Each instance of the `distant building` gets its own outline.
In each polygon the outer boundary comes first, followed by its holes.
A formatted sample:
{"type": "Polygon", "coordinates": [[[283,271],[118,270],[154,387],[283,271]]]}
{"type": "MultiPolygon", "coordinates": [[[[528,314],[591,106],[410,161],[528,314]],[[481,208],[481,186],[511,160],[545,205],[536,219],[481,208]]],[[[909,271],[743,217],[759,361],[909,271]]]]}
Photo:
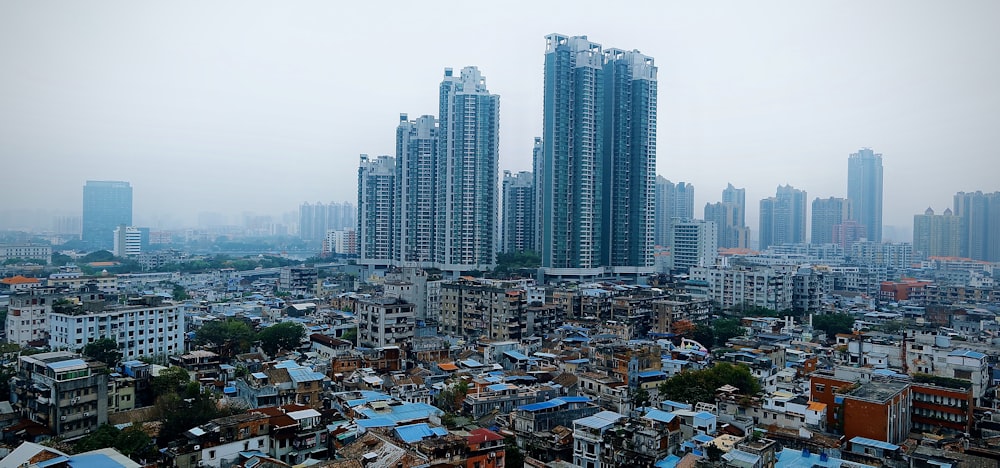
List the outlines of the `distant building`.
{"type": "Polygon", "coordinates": [[[120,225],[114,229],[113,238],[114,240],[112,253],[117,257],[131,257],[136,256],[141,253],[143,240],[142,237],[142,232],[139,228],[131,226],[120,225]]]}
{"type": "Polygon", "coordinates": [[[877,242],[882,242],[883,177],[882,154],[874,153],[870,148],[862,148],[856,153],[850,155],[848,161],[848,184],[847,197],[851,202],[854,219],[867,228],[866,240],[877,242]]]}
{"type": "Polygon", "coordinates": [[[401,114],[396,133],[396,204],[398,229],[394,256],[395,264],[426,268],[433,266],[436,254],[437,228],[435,221],[435,211],[437,207],[437,164],[439,156],[439,132],[438,121],[433,115],[424,115],[414,120],[409,120],[407,114],[401,114]]]}
{"type": "Polygon", "coordinates": [[[843,250],[849,250],[854,243],[866,239],[867,233],[867,228],[856,221],[851,220],[847,220],[834,226],[833,231],[832,243],[838,245],[843,250]]]}
{"type": "Polygon", "coordinates": [[[933,209],[929,208],[921,215],[914,215],[913,238],[913,249],[916,255],[921,258],[938,257],[958,257],[962,255],[962,232],[963,222],[962,218],[955,216],[950,208],[946,209],[942,215],[936,215],[933,209]]]}
{"type": "Polygon", "coordinates": [[[1000,261],[1000,192],[986,193],[978,192],[973,193],[959,192],[954,196],[954,215],[960,218],[961,228],[960,236],[961,244],[960,254],[964,257],[980,260],[994,262],[1000,261]]]}
{"type": "Polygon", "coordinates": [[[524,252],[528,251],[537,252],[536,243],[536,230],[537,222],[535,214],[536,206],[535,196],[534,175],[530,172],[523,171],[514,175],[509,171],[504,171],[503,184],[503,222],[502,248],[503,252],[524,252]]]}
{"type": "Polygon", "coordinates": [[[325,254],[334,254],[352,256],[358,254],[357,233],[353,228],[339,230],[328,230],[322,246],[322,252],[325,254]]]}
{"type": "Polygon", "coordinates": [[[694,218],[694,185],[683,182],[674,183],[661,176],[657,176],[655,188],[655,218],[654,241],[656,245],[669,246],[673,232],[672,227],[673,223],[679,220],[688,220],[694,218]]]}
{"type": "Polygon", "coordinates": [[[113,245],[113,232],[118,225],[132,225],[133,192],[130,183],[121,181],[87,181],[83,189],[82,241],[92,248],[99,249],[111,249],[113,245]]]}
{"type": "Polygon", "coordinates": [[[49,319],[49,345],[50,349],[78,351],[88,343],[107,337],[117,341],[124,359],[163,357],[182,353],[184,349],[184,315],[179,306],[158,296],[147,296],[131,299],[124,305],[106,301],[104,295],[95,291],[81,293],[78,302],[53,306],[49,319]]]}
{"type": "Polygon", "coordinates": [[[9,260],[36,260],[45,262],[47,264],[51,263],[52,253],[52,247],[48,245],[20,244],[6,244],[0,246],[0,265],[9,260]]]}
{"type": "Polygon", "coordinates": [[[804,243],[806,238],[806,192],[788,185],[777,187],[776,196],[760,200],[760,213],[759,246],[760,250],[764,250],[773,245],[778,245],[790,243],[804,243]]]}
{"type": "Polygon", "coordinates": [[[678,269],[685,269],[695,266],[713,266],[718,256],[718,245],[716,224],[712,221],[692,220],[675,220],[672,225],[673,233],[671,237],[670,255],[673,268],[678,269]]]}
{"type": "Polygon", "coordinates": [[[852,218],[851,203],[848,199],[832,197],[825,199],[816,198],[812,204],[812,221],[811,244],[822,244],[833,243],[834,233],[837,226],[852,218]]]}
{"type": "Polygon", "coordinates": [[[320,202],[313,204],[306,202],[299,206],[299,235],[302,239],[315,241],[322,240],[329,230],[341,230],[355,227],[357,222],[357,209],[354,204],[347,202],[338,203],[334,202],[327,204],[320,202]]]}

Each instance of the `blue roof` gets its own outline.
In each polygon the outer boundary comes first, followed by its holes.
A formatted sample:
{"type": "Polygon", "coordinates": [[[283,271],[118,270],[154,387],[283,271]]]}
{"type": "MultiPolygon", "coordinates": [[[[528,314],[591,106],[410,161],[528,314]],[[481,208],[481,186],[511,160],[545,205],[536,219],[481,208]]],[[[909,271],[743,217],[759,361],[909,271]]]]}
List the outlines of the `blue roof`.
{"type": "Polygon", "coordinates": [[[985,354],[967,349],[958,349],[949,353],[949,356],[958,356],[967,357],[975,359],[982,359],[986,357],[985,354]]]}
{"type": "Polygon", "coordinates": [[[506,384],[501,383],[499,384],[494,384],[487,386],[487,389],[494,392],[503,391],[508,389],[508,385],[506,384]]]}
{"type": "Polygon", "coordinates": [[[396,423],[392,418],[381,418],[360,419],[356,419],[355,421],[357,425],[365,428],[384,427],[392,427],[396,425],[396,423]]]}
{"type": "Polygon", "coordinates": [[[700,433],[693,436],[692,439],[693,440],[702,444],[704,444],[712,441],[714,438],[710,436],[704,434],[700,434],[700,433]]]}
{"type": "Polygon", "coordinates": [[[460,361],[460,363],[467,367],[481,367],[484,365],[473,359],[466,359],[468,360],[460,361]]]}
{"type": "Polygon", "coordinates": [[[656,462],[654,466],[656,468],[675,468],[681,459],[681,458],[676,455],[671,454],[667,457],[663,459],[656,462]]]}
{"type": "Polygon", "coordinates": [[[320,381],[324,379],[325,375],[321,373],[313,371],[313,370],[307,367],[301,367],[303,368],[291,369],[288,370],[289,375],[295,383],[303,382],[320,381]]]}
{"type": "Polygon", "coordinates": [[[589,402],[592,400],[588,397],[584,396],[565,396],[557,398],[568,403],[582,403],[589,402]]]}
{"type": "Polygon", "coordinates": [[[673,413],[672,413],[656,409],[652,409],[645,414],[642,418],[649,419],[655,421],[661,422],[668,423],[673,420],[677,416],[673,413]]]}
{"type": "Polygon", "coordinates": [[[278,368],[294,368],[299,367],[301,366],[294,361],[292,360],[286,360],[280,362],[273,367],[278,368]]]}
{"type": "Polygon", "coordinates": [[[268,376],[264,373],[260,372],[255,372],[251,374],[254,378],[261,379],[266,379],[267,377],[268,376]]]}
{"type": "Polygon", "coordinates": [[[423,403],[405,403],[400,405],[394,405],[389,407],[389,411],[377,411],[373,409],[365,408],[361,409],[359,413],[368,418],[385,418],[390,419],[398,423],[426,419],[435,414],[444,414],[441,410],[431,405],[423,403]]]}
{"type": "Polygon", "coordinates": [[[525,360],[530,359],[526,355],[517,351],[505,351],[504,354],[508,356],[517,360],[525,360]]]}
{"type": "Polygon", "coordinates": [[[67,359],[67,360],[51,362],[46,364],[51,368],[57,370],[70,367],[79,366],[86,366],[86,362],[81,359],[67,359]]]}
{"type": "Polygon", "coordinates": [[[579,359],[574,359],[565,361],[566,363],[571,364],[584,364],[589,362],[589,359],[585,358],[581,358],[579,359]]]}
{"type": "MultiPolygon", "coordinates": [[[[106,455],[99,453],[75,455],[69,457],[68,464],[71,468],[109,468],[122,467],[125,466],[106,455]]],[[[40,468],[44,465],[38,464],[40,468]]]]}
{"type": "Polygon", "coordinates": [[[715,418],[715,415],[711,413],[704,411],[702,411],[695,414],[694,417],[700,419],[715,418]]]}
{"type": "Polygon", "coordinates": [[[367,390],[362,390],[359,392],[363,398],[348,400],[347,403],[349,407],[359,406],[374,401],[385,401],[392,400],[391,396],[382,392],[367,390]]]}
{"type": "Polygon", "coordinates": [[[407,443],[413,443],[418,442],[428,437],[437,436],[442,436],[447,435],[448,431],[441,427],[432,427],[425,423],[420,423],[411,425],[397,427],[395,430],[396,435],[402,440],[407,443]]]}
{"type": "Polygon", "coordinates": [[[558,399],[555,399],[547,401],[523,405],[517,408],[519,410],[533,412],[556,407],[561,406],[566,403],[558,399]]]}
{"type": "Polygon", "coordinates": [[[885,442],[867,438],[859,436],[856,436],[850,440],[850,443],[863,445],[871,447],[879,448],[887,450],[898,450],[900,446],[885,442]]]}
{"type": "MultiPolygon", "coordinates": [[[[815,467],[828,468],[840,468],[844,462],[840,459],[827,456],[825,461],[821,455],[815,453],[805,456],[802,451],[786,448],[776,454],[776,459],[775,468],[811,468],[815,467]]],[[[852,466],[863,467],[872,466],[854,462],[852,466]]]]}
{"type": "Polygon", "coordinates": [[[638,376],[641,378],[660,377],[666,377],[665,373],[661,371],[642,371],[644,372],[639,372],[638,376]]]}

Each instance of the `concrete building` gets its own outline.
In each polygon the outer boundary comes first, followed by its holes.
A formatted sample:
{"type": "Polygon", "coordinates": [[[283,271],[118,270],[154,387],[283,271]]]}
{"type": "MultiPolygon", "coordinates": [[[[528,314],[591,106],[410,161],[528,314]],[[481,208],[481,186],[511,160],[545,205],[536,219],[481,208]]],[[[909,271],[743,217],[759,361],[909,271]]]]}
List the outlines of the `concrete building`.
{"type": "Polygon", "coordinates": [[[19,367],[17,375],[11,382],[11,403],[29,419],[47,426],[55,435],[67,440],[72,440],[85,436],[107,422],[108,406],[108,375],[103,363],[87,360],[70,352],[51,352],[27,356],[20,356],[18,360],[19,367]]]}
{"type": "Polygon", "coordinates": [[[777,187],[776,196],[760,200],[760,210],[759,249],[764,250],[771,246],[792,243],[804,243],[806,239],[806,192],[796,189],[789,185],[777,187]]]}
{"type": "Polygon", "coordinates": [[[37,347],[39,342],[47,342],[49,333],[49,327],[48,323],[53,301],[57,299],[54,288],[34,288],[29,290],[14,293],[10,296],[6,321],[6,330],[7,342],[16,344],[23,347],[30,346],[34,343],[37,347]]]}
{"type": "Polygon", "coordinates": [[[112,253],[117,257],[132,257],[141,253],[142,249],[142,232],[139,227],[120,225],[114,229],[113,236],[114,241],[112,253]]]}
{"type": "Polygon", "coordinates": [[[118,225],[132,225],[132,187],[128,182],[118,181],[86,181],[83,189],[82,234],[82,241],[91,247],[97,249],[111,249],[113,245],[113,232],[118,225]]]}
{"type": "Polygon", "coordinates": [[[1000,215],[1000,192],[986,193],[977,191],[973,193],[959,192],[954,196],[954,215],[960,218],[960,236],[961,246],[960,253],[963,257],[992,262],[1000,262],[1000,215]]]}
{"type": "Polygon", "coordinates": [[[461,279],[456,281],[441,283],[441,305],[439,329],[444,333],[474,339],[481,337],[500,341],[517,340],[521,338],[522,323],[526,306],[526,291],[515,282],[461,279]]]}
{"type": "Polygon", "coordinates": [[[585,37],[551,34],[546,37],[543,113],[543,162],[535,168],[540,171],[539,196],[541,200],[541,251],[543,274],[553,277],[595,277],[609,273],[615,275],[637,275],[653,273],[653,245],[657,69],[652,58],[635,51],[605,49],[585,37]]]}
{"type": "Polygon", "coordinates": [[[793,308],[793,272],[779,271],[770,267],[739,268],[712,267],[692,267],[689,272],[691,281],[703,284],[705,297],[723,308],[739,307],[744,305],[769,308],[778,311],[793,308]]]}
{"type": "Polygon", "coordinates": [[[919,258],[942,257],[959,257],[962,253],[962,231],[963,219],[955,216],[949,207],[941,215],[937,215],[929,206],[923,215],[914,215],[913,234],[913,251],[919,258]]]}
{"type": "Polygon", "coordinates": [[[358,336],[358,343],[371,347],[383,347],[391,345],[400,345],[408,342],[413,339],[415,326],[414,305],[398,299],[385,297],[359,300],[357,304],[357,314],[359,319],[358,336]]]}
{"type": "Polygon", "coordinates": [[[103,294],[93,291],[83,293],[68,304],[55,304],[49,316],[49,347],[55,350],[80,350],[88,343],[107,337],[117,340],[124,359],[164,357],[182,353],[184,349],[184,314],[180,306],[159,296],[146,296],[129,299],[124,305],[106,301],[103,294]]]}
{"type": "Polygon", "coordinates": [[[398,229],[395,244],[394,260],[397,265],[428,268],[434,265],[436,250],[436,231],[435,212],[437,208],[437,163],[439,156],[439,134],[438,121],[434,116],[424,115],[414,120],[408,120],[407,114],[401,114],[396,133],[396,204],[398,229]]]}
{"type": "Polygon", "coordinates": [[[384,271],[392,262],[395,249],[396,232],[398,232],[395,189],[396,185],[396,158],[388,156],[381,156],[370,160],[367,154],[361,154],[358,175],[358,264],[366,267],[369,276],[379,271],[384,271]]]}
{"type": "Polygon", "coordinates": [[[673,269],[688,269],[695,266],[711,266],[715,264],[718,257],[718,249],[717,226],[713,221],[690,220],[675,220],[672,224],[672,231],[670,249],[671,262],[673,269]]]}
{"type": "Polygon", "coordinates": [[[664,246],[669,246],[673,233],[672,225],[677,221],[694,219],[694,188],[692,184],[681,182],[675,183],[661,176],[657,176],[655,188],[655,218],[654,239],[655,245],[664,246]]]}
{"type": "Polygon", "coordinates": [[[603,463],[604,434],[625,417],[624,415],[610,411],[603,411],[593,415],[573,421],[573,437],[574,441],[573,464],[578,467],[589,468],[602,468],[610,465],[603,463]]]}
{"type": "Polygon", "coordinates": [[[52,247],[48,245],[20,244],[5,244],[0,246],[0,264],[10,260],[36,260],[43,261],[47,264],[51,263],[52,253],[52,247]]]}
{"type": "Polygon", "coordinates": [[[850,155],[848,161],[848,180],[847,197],[851,203],[854,217],[852,218],[866,227],[866,239],[875,242],[882,242],[883,173],[882,160],[882,154],[874,153],[870,148],[862,148],[856,153],[850,155]]]}
{"type": "Polygon", "coordinates": [[[704,219],[716,223],[718,235],[719,248],[748,248],[750,234],[745,222],[745,189],[733,187],[730,183],[727,187],[722,194],[722,201],[714,204],[706,204],[704,212],[704,219]]]}
{"type": "Polygon", "coordinates": [[[349,228],[354,229],[357,224],[357,207],[351,202],[333,202],[326,204],[319,202],[312,204],[306,202],[299,206],[299,237],[305,240],[318,241],[323,239],[329,230],[338,231],[349,228]]]}
{"type": "Polygon", "coordinates": [[[536,231],[537,226],[534,175],[530,172],[522,171],[514,175],[509,171],[504,171],[503,184],[503,198],[502,251],[510,253],[531,251],[537,253],[536,242],[537,238],[536,231]]]}
{"type": "Polygon", "coordinates": [[[853,214],[851,208],[851,203],[848,199],[831,197],[827,199],[816,198],[812,204],[812,227],[810,240],[812,244],[822,244],[833,243],[834,232],[835,227],[851,219],[853,214]]]}

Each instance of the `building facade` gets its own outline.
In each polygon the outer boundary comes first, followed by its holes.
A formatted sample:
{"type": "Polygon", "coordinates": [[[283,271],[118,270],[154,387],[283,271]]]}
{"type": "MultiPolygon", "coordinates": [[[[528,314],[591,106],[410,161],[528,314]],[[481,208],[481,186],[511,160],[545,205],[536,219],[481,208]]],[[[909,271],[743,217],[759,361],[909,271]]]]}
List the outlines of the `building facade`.
{"type": "Polygon", "coordinates": [[[792,243],[804,243],[806,238],[806,192],[787,185],[777,187],[776,196],[761,200],[760,205],[760,213],[759,246],[760,250],[764,250],[771,246],[792,243]]]}
{"type": "Polygon", "coordinates": [[[675,183],[661,176],[657,176],[655,185],[654,244],[662,246],[669,246],[673,232],[672,225],[679,220],[688,220],[694,218],[694,188],[692,184],[681,182],[675,183]]]}
{"type": "Polygon", "coordinates": [[[50,349],[77,351],[89,343],[106,337],[117,340],[123,358],[127,360],[145,357],[164,357],[182,353],[184,349],[184,313],[178,305],[170,301],[164,301],[160,296],[146,296],[130,299],[126,305],[105,302],[103,295],[92,292],[84,292],[75,303],[55,305],[49,317],[49,345],[50,349]]]}
{"type": "Polygon", "coordinates": [[[433,265],[435,257],[435,215],[437,203],[436,194],[437,181],[436,177],[439,133],[437,119],[429,115],[425,115],[413,120],[408,120],[406,114],[401,114],[396,133],[396,204],[398,216],[398,229],[394,257],[397,264],[406,266],[429,267],[433,265]]]}
{"type": "Polygon", "coordinates": [[[834,232],[837,226],[848,220],[852,219],[851,203],[848,199],[833,197],[825,199],[816,198],[812,204],[812,221],[811,244],[824,244],[833,243],[834,236],[834,232]]]}
{"type": "Polygon", "coordinates": [[[714,221],[690,220],[675,220],[672,226],[673,231],[670,248],[671,263],[674,269],[686,269],[696,266],[713,266],[718,256],[717,228],[714,221]]]}
{"type": "Polygon", "coordinates": [[[114,240],[112,253],[118,257],[132,257],[141,253],[142,249],[142,232],[139,227],[120,225],[114,229],[113,238],[114,240]]]}
{"type": "Polygon", "coordinates": [[[127,182],[121,181],[86,181],[83,190],[82,240],[90,247],[101,249],[111,249],[113,245],[113,233],[116,227],[123,224],[132,226],[132,215],[133,193],[131,185],[127,182]]]}
{"type": "Polygon", "coordinates": [[[915,254],[921,258],[938,257],[958,257],[962,255],[962,229],[963,223],[961,218],[955,216],[949,207],[940,215],[936,215],[933,209],[929,208],[921,215],[914,215],[913,238],[913,249],[915,254]]]}
{"type": "Polygon", "coordinates": [[[848,162],[848,198],[851,202],[855,221],[856,220],[867,228],[867,240],[881,243],[882,237],[883,174],[882,159],[882,154],[874,153],[870,148],[862,148],[856,153],[850,154],[848,162]]]}
{"type": "Polygon", "coordinates": [[[358,264],[367,266],[370,271],[379,268],[385,269],[392,262],[395,244],[395,234],[398,230],[396,215],[396,199],[395,195],[396,177],[396,158],[388,156],[380,156],[371,160],[365,153],[360,156],[360,166],[358,172],[358,264]]]}
{"type": "Polygon", "coordinates": [[[521,171],[515,175],[508,171],[504,171],[503,184],[503,190],[502,251],[510,253],[521,252],[536,252],[536,207],[535,196],[534,175],[530,172],[521,171]]]}
{"type": "Polygon", "coordinates": [[[543,114],[543,152],[539,193],[541,200],[541,245],[542,267],[546,275],[569,276],[603,275],[607,269],[616,274],[651,274],[653,267],[653,242],[657,71],[652,58],[635,51],[606,49],[583,36],[571,37],[552,33],[546,37],[543,114]]]}
{"type": "Polygon", "coordinates": [[[1000,192],[986,193],[977,191],[973,193],[959,192],[954,196],[954,215],[960,218],[960,224],[961,256],[974,259],[993,262],[1000,261],[1000,192]]]}
{"type": "Polygon", "coordinates": [[[87,360],[70,352],[51,352],[27,356],[20,356],[18,360],[18,374],[11,382],[11,404],[31,420],[47,426],[55,435],[67,440],[80,438],[96,430],[101,425],[107,423],[108,405],[108,375],[103,363],[87,360]]]}

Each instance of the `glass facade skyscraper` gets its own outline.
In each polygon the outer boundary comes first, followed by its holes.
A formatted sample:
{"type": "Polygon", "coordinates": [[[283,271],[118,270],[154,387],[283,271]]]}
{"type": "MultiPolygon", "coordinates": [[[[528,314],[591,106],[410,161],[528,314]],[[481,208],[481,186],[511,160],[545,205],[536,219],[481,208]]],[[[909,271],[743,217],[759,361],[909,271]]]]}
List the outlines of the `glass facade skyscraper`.
{"type": "Polygon", "coordinates": [[[115,229],[121,225],[132,225],[133,190],[129,182],[119,181],[86,181],[83,191],[82,232],[81,240],[91,248],[109,250],[113,248],[115,229]]]}
{"type": "Polygon", "coordinates": [[[777,187],[776,196],[761,200],[760,205],[760,212],[759,249],[764,250],[773,245],[804,243],[806,236],[806,213],[807,209],[806,192],[787,185],[777,187]]]}
{"type": "Polygon", "coordinates": [[[862,148],[856,153],[850,155],[848,163],[848,187],[847,198],[850,200],[854,216],[854,220],[865,226],[868,241],[881,242],[882,238],[883,173],[882,160],[882,154],[874,153],[870,148],[862,148]]]}
{"type": "Polygon", "coordinates": [[[599,275],[608,271],[627,274],[652,272],[653,254],[657,69],[652,58],[635,51],[605,49],[583,36],[571,37],[552,33],[546,37],[543,114],[542,163],[538,165],[539,185],[542,266],[551,276],[582,276],[599,275]]]}

